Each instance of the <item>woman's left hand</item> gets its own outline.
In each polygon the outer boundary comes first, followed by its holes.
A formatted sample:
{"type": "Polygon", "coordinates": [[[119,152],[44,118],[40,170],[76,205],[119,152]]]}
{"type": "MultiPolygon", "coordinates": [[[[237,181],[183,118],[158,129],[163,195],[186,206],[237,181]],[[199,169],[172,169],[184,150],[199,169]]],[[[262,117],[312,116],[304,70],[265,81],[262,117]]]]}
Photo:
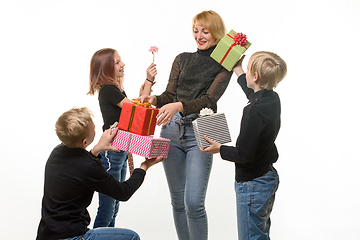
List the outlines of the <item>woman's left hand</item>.
{"type": "Polygon", "coordinates": [[[181,112],[183,111],[183,107],[181,102],[176,102],[174,103],[170,103],[165,105],[159,109],[159,112],[157,116],[157,125],[166,125],[177,112],[181,112]]]}

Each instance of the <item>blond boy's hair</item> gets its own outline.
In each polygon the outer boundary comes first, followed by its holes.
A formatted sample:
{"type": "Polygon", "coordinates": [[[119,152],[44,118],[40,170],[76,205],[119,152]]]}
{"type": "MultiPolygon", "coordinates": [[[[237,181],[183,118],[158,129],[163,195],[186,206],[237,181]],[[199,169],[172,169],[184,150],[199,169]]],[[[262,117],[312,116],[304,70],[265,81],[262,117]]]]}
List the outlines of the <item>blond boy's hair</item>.
{"type": "Polygon", "coordinates": [[[73,108],[63,113],[58,119],[55,125],[55,130],[58,137],[62,142],[65,146],[72,148],[76,147],[81,141],[87,137],[89,131],[89,127],[92,122],[92,118],[93,114],[86,106],[81,108],[73,108]]]}
{"type": "Polygon", "coordinates": [[[248,65],[248,70],[253,76],[255,73],[258,73],[261,88],[270,90],[276,87],[281,80],[286,76],[287,72],[287,66],[286,62],[275,53],[263,51],[260,51],[255,53],[250,57],[248,65]]]}
{"type": "Polygon", "coordinates": [[[195,24],[199,24],[199,25],[208,29],[212,35],[216,40],[217,43],[225,36],[226,32],[226,28],[224,23],[223,20],[220,15],[215,12],[215,11],[210,10],[208,11],[204,11],[196,15],[195,16],[192,21],[192,31],[194,31],[194,28],[195,24]]]}

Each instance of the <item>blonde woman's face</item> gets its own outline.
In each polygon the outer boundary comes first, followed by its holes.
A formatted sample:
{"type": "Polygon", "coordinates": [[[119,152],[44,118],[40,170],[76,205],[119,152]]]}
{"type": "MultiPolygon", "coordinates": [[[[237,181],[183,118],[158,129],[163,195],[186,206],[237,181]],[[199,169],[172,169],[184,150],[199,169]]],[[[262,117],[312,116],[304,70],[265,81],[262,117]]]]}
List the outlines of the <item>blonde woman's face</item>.
{"type": "Polygon", "coordinates": [[[117,51],[115,51],[114,54],[114,58],[115,66],[114,64],[115,78],[118,79],[124,77],[124,68],[125,64],[121,61],[121,57],[119,55],[117,51]]]}
{"type": "Polygon", "coordinates": [[[193,32],[194,38],[196,42],[198,49],[203,50],[205,50],[215,45],[216,43],[216,39],[215,39],[207,28],[200,26],[202,25],[195,24],[194,27],[193,32]]]}

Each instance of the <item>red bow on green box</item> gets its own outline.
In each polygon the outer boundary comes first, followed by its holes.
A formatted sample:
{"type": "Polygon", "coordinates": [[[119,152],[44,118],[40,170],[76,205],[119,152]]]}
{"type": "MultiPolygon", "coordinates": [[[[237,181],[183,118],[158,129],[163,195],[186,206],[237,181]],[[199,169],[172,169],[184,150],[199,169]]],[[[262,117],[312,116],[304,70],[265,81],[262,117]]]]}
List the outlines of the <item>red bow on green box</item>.
{"type": "Polygon", "coordinates": [[[214,50],[210,56],[219,63],[230,72],[242,54],[250,47],[251,43],[247,40],[247,36],[242,33],[237,33],[232,30],[221,39],[214,50]]]}

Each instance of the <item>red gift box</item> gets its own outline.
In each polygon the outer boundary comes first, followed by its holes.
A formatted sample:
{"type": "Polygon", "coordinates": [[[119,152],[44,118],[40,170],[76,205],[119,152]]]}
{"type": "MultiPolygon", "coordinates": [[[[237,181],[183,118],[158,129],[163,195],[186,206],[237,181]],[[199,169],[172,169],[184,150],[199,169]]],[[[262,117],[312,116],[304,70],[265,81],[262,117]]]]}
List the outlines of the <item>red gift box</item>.
{"type": "Polygon", "coordinates": [[[145,103],[143,104],[138,101],[132,100],[136,102],[130,103],[124,103],[122,108],[118,126],[119,129],[140,135],[154,135],[156,124],[156,115],[158,114],[159,110],[155,108],[150,107],[150,103],[145,103]]]}
{"type": "Polygon", "coordinates": [[[131,133],[126,131],[118,130],[117,135],[113,138],[112,146],[118,149],[125,151],[148,158],[155,158],[159,156],[166,158],[167,156],[170,144],[170,140],[165,138],[150,136],[139,135],[131,133]]]}

